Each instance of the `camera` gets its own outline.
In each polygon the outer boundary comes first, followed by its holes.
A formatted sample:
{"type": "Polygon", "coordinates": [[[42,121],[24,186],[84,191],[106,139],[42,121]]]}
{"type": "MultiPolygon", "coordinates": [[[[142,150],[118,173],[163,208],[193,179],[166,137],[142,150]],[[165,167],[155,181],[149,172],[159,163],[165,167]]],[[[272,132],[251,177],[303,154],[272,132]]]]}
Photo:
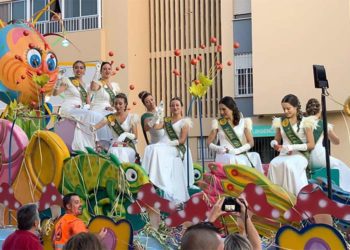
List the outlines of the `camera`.
{"type": "Polygon", "coordinates": [[[237,198],[230,197],[226,197],[224,201],[221,209],[222,211],[231,212],[239,212],[241,211],[241,207],[238,203],[236,199],[237,198]]]}

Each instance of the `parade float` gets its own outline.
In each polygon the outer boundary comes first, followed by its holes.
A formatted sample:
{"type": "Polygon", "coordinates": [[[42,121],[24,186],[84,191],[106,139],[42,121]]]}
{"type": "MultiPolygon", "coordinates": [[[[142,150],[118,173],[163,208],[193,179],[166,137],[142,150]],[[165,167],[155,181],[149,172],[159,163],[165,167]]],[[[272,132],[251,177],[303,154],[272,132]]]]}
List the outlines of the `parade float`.
{"type": "MultiPolygon", "coordinates": [[[[9,24],[1,22],[0,37],[0,100],[7,104],[0,120],[0,229],[1,235],[6,235],[16,227],[16,210],[23,204],[34,202],[38,203],[42,225],[41,235],[46,249],[52,249],[51,238],[52,230],[57,218],[64,213],[62,206],[62,196],[72,192],[77,193],[83,202],[83,213],[81,217],[87,224],[91,232],[97,232],[103,227],[107,228],[108,232],[104,242],[108,249],[131,249],[135,246],[177,249],[180,243],[183,226],[204,221],[208,212],[218,198],[224,196],[245,196],[253,213],[253,221],[267,248],[272,247],[304,249],[347,249],[349,238],[348,238],[350,218],[349,194],[334,185],[334,195],[331,201],[327,196],[327,185],[324,179],[310,180],[310,184],[302,189],[297,197],[274,184],[262,174],[253,168],[240,165],[223,165],[216,163],[209,164],[208,170],[204,170],[204,164],[195,164],[195,177],[197,189],[191,189],[191,197],[182,210],[177,210],[174,204],[160,197],[161,190],[154,189],[142,167],[135,163],[120,163],[116,157],[97,152],[91,148],[87,148],[87,152],[73,152],[62,132],[47,130],[47,124],[57,117],[51,112],[49,104],[45,103],[45,97],[51,93],[58,76],[58,61],[45,37],[38,32],[31,23],[14,22],[9,24]],[[336,219],[333,227],[327,225],[313,224],[311,218],[318,214],[330,214],[336,219]],[[151,217],[156,212],[162,219],[160,224],[154,224],[151,217]]],[[[213,84],[217,72],[224,69],[223,63],[217,63],[207,72],[199,72],[196,78],[191,84],[189,91],[193,97],[188,114],[190,115],[191,105],[198,100],[201,123],[201,99],[213,84]]],[[[228,214],[223,216],[216,222],[216,226],[228,233],[238,232],[236,219],[228,214]]],[[[214,49],[219,55],[221,47],[213,36],[211,45],[202,49],[214,49]]],[[[189,62],[195,67],[202,60],[199,56],[189,62]]],[[[344,106],[344,112],[350,114],[349,100],[344,106]]],[[[182,74],[174,68],[173,72],[177,77],[182,74]]],[[[179,56],[181,52],[177,50],[174,56],[179,56]]],[[[228,61],[226,65],[230,66],[232,62],[228,61]]]]}

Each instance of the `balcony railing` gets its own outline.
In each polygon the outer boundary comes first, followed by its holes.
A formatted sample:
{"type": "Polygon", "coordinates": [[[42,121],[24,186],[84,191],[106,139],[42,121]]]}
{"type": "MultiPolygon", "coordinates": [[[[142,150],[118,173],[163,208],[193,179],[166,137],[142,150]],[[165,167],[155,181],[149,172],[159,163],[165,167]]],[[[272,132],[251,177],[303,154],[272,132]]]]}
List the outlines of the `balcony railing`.
{"type": "MultiPolygon", "coordinates": [[[[74,18],[67,18],[63,19],[63,24],[65,31],[70,32],[78,31],[83,30],[88,30],[97,29],[101,28],[101,21],[99,15],[93,15],[91,16],[86,16],[74,18]]],[[[40,22],[36,22],[36,29],[40,31],[40,33],[44,34],[49,33],[53,33],[62,32],[63,27],[59,21],[44,21],[40,22]]]]}
{"type": "Polygon", "coordinates": [[[234,61],[235,59],[235,96],[238,97],[245,97],[252,96],[253,94],[253,79],[252,58],[252,53],[244,53],[240,54],[235,54],[234,61]]]}

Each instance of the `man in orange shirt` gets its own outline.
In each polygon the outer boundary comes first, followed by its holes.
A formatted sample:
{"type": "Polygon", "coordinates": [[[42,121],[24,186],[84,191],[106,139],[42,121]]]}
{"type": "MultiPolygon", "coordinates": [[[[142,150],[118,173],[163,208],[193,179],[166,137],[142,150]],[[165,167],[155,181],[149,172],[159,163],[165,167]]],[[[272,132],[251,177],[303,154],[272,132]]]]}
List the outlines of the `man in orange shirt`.
{"type": "MultiPolygon", "coordinates": [[[[53,239],[54,246],[55,250],[62,250],[67,241],[73,236],[79,233],[84,232],[89,232],[86,226],[82,220],[77,217],[82,214],[82,206],[80,198],[77,194],[71,193],[64,196],[63,201],[63,205],[66,211],[66,214],[62,216],[56,224],[53,239]]],[[[105,234],[105,229],[102,229],[99,234],[100,238],[103,238],[105,234]]]]}

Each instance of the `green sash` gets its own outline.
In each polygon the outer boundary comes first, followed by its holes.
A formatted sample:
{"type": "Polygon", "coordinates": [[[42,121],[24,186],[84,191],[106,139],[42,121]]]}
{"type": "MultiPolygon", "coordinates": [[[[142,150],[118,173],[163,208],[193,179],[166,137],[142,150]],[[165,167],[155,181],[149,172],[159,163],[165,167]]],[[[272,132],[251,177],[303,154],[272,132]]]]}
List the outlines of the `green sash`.
{"type": "Polygon", "coordinates": [[[72,83],[75,87],[76,86],[79,92],[82,100],[83,105],[84,104],[86,104],[87,97],[87,93],[85,89],[84,90],[83,86],[81,86],[80,81],[78,86],[77,87],[73,82],[73,81],[78,80],[74,77],[69,77],[69,79],[72,83]]]}
{"type": "MultiPolygon", "coordinates": [[[[110,114],[106,116],[106,117],[109,123],[109,125],[119,137],[123,132],[125,132],[123,128],[121,126],[119,122],[117,121],[116,116],[115,114],[110,114]]],[[[126,137],[125,141],[129,147],[133,148],[135,151],[137,153],[135,145],[131,139],[127,138],[126,137]]]]}
{"type": "Polygon", "coordinates": [[[105,91],[109,94],[110,98],[110,102],[111,106],[113,106],[113,102],[115,97],[115,95],[112,89],[109,88],[109,85],[105,84],[107,85],[102,85],[102,89],[103,87],[105,91]]]}
{"type": "MultiPolygon", "coordinates": [[[[233,146],[234,148],[238,148],[243,146],[240,140],[234,131],[234,129],[233,129],[225,118],[219,118],[218,121],[225,134],[229,141],[233,146]]],[[[241,154],[245,155],[253,168],[255,168],[255,167],[248,156],[247,152],[242,152],[241,154]]]]}
{"type": "MultiPolygon", "coordinates": [[[[297,136],[290,123],[288,118],[284,118],[282,119],[281,120],[281,124],[284,131],[286,135],[292,144],[302,144],[305,142],[302,142],[300,138],[297,136]]],[[[308,161],[309,162],[310,156],[310,152],[308,151],[298,151],[304,155],[304,156],[308,161]]],[[[306,169],[307,177],[310,178],[311,176],[310,164],[309,163],[307,167],[306,169]]]]}
{"type": "MultiPolygon", "coordinates": [[[[165,130],[171,141],[176,140],[178,140],[178,137],[172,125],[172,122],[171,117],[167,117],[165,118],[164,119],[164,126],[165,130]]],[[[181,156],[182,160],[183,160],[186,149],[185,145],[181,144],[177,145],[179,146],[176,146],[179,151],[181,154],[181,156]]]]}
{"type": "Polygon", "coordinates": [[[141,116],[141,123],[142,129],[144,136],[144,137],[146,141],[147,145],[149,145],[149,141],[147,135],[147,134],[144,127],[145,123],[145,120],[154,116],[153,115],[152,113],[147,113],[149,112],[145,113],[141,116]]]}
{"type": "Polygon", "coordinates": [[[313,134],[315,143],[317,143],[317,142],[321,136],[323,132],[323,120],[319,120],[317,124],[317,127],[313,130],[313,134]]]}

